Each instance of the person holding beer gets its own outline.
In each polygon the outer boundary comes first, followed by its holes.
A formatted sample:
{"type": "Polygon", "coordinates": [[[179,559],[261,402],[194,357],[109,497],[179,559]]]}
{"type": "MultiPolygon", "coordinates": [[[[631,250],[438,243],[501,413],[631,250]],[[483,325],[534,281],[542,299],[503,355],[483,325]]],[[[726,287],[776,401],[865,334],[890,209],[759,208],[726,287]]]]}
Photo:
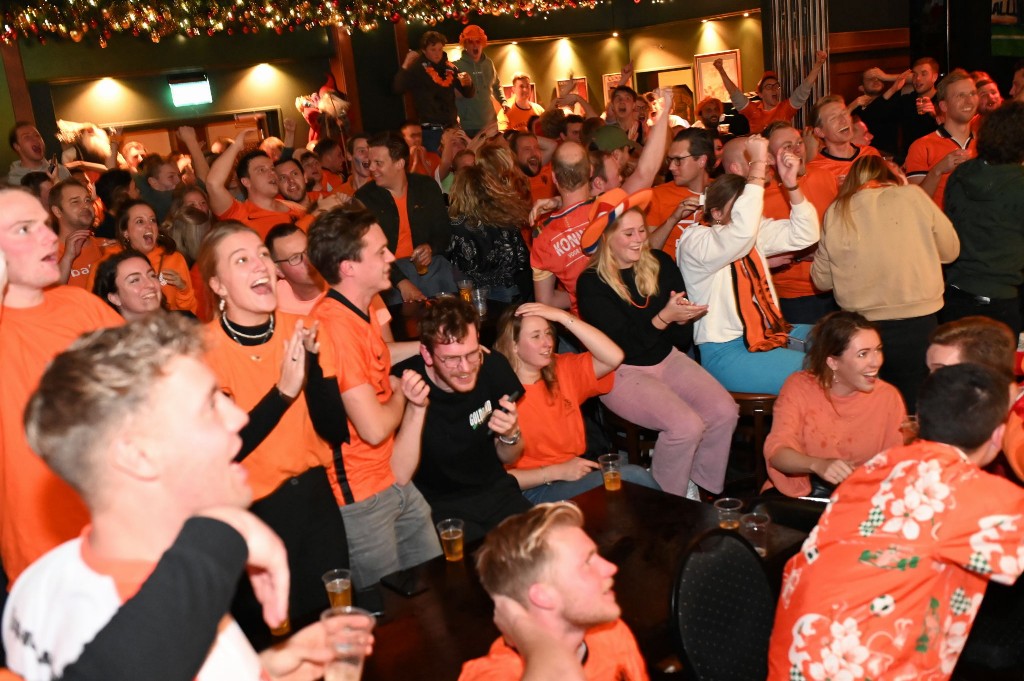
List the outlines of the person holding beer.
{"type": "Polygon", "coordinates": [[[436,31],[427,31],[421,38],[419,51],[410,50],[394,78],[393,89],[398,95],[411,91],[423,131],[423,146],[429,151],[437,153],[444,129],[457,125],[456,91],[466,98],[472,98],[477,93],[469,72],[461,72],[448,59],[444,49],[447,40],[444,35],[436,31]]]}
{"type": "MultiPolygon", "coordinates": [[[[589,398],[607,393],[614,383],[614,371],[621,363],[625,353],[607,335],[569,312],[538,303],[528,303],[507,309],[499,321],[495,349],[508,360],[526,391],[518,406],[524,444],[523,456],[508,470],[516,479],[526,498],[535,503],[565,500],[602,485],[602,475],[597,463],[583,456],[588,448],[580,405],[589,398]],[[587,349],[583,353],[556,354],[557,337],[553,326],[559,324],[587,349]]],[[[657,489],[661,488],[645,468],[635,465],[624,465],[620,470],[626,481],[657,489]]]]}
{"type": "MultiPolygon", "coordinates": [[[[210,301],[216,301],[220,312],[206,325],[207,359],[217,376],[219,388],[248,413],[249,421],[241,431],[242,447],[236,459],[245,467],[254,493],[253,512],[271,526],[285,541],[291,573],[290,612],[297,621],[313,621],[327,603],[318,580],[327,569],[348,566],[344,528],[326,470],[333,465],[332,448],[348,438],[344,420],[338,418],[338,405],[319,398],[327,383],[318,364],[317,325],[306,326],[300,317],[277,311],[275,267],[268,249],[255,231],[237,222],[221,222],[204,239],[197,261],[210,301]],[[330,445],[319,437],[318,430],[330,439],[330,445]]],[[[232,608],[238,622],[257,647],[271,644],[270,633],[246,585],[232,608]]]]}

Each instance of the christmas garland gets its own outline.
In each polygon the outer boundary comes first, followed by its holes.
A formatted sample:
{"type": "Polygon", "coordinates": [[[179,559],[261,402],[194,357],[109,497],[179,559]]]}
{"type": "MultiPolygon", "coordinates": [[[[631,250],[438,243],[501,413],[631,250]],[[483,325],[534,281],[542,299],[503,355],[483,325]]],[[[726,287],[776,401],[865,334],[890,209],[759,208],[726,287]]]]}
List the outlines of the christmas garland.
{"type": "Polygon", "coordinates": [[[32,4],[22,0],[1,3],[0,39],[9,44],[21,39],[37,40],[43,44],[48,40],[95,41],[103,48],[116,33],[151,39],[154,43],[176,34],[188,37],[256,33],[270,31],[278,33],[332,26],[371,31],[386,22],[405,21],[432,25],[451,18],[469,24],[473,15],[531,17],[565,9],[592,9],[598,4],[612,0],[239,0],[195,0],[130,2],[126,0],[51,0],[32,4]]]}

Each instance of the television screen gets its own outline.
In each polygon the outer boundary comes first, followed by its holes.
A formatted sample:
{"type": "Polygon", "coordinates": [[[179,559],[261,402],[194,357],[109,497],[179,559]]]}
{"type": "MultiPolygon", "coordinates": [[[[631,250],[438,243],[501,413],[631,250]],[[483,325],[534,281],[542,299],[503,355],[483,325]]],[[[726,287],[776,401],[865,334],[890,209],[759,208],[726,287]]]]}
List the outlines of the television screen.
{"type": "Polygon", "coordinates": [[[173,104],[176,107],[190,106],[194,105],[212,103],[212,95],[208,79],[205,75],[197,75],[190,78],[168,78],[173,104]]]}

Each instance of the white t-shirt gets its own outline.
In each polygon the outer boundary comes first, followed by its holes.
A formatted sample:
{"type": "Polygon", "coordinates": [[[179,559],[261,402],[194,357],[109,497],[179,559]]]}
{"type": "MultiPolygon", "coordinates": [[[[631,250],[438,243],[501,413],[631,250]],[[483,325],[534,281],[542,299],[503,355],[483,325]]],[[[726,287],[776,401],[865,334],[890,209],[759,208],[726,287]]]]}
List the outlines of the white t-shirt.
{"type": "MultiPolygon", "coordinates": [[[[123,602],[113,575],[98,572],[88,565],[82,555],[83,547],[80,538],[65,543],[50,551],[30,566],[16,581],[8,599],[2,618],[3,637],[8,667],[27,681],[50,681],[63,673],[64,668],[79,657],[83,649],[108,622],[123,602]]],[[[235,621],[225,616],[209,654],[196,677],[197,681],[254,681],[265,678],[258,656],[235,621]]],[[[123,579],[130,574],[139,575],[141,564],[124,565],[123,579]]],[[[174,655],[174,641],[168,641],[167,655],[174,655]]],[[[114,571],[121,572],[120,566],[110,566],[114,571]]]]}

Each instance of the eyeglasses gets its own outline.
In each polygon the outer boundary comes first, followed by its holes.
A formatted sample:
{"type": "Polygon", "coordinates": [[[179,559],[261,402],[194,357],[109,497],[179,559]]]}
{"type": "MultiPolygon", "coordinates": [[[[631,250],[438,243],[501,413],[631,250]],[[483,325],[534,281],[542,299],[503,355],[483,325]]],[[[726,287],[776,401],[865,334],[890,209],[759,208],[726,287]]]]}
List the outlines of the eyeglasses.
{"type": "Polygon", "coordinates": [[[300,252],[283,259],[272,261],[278,264],[286,263],[292,266],[297,266],[304,262],[307,256],[305,252],[300,252]]]}
{"type": "Polygon", "coordinates": [[[781,89],[781,85],[778,83],[769,83],[762,86],[762,90],[770,90],[772,91],[781,89]]]}
{"type": "Polygon", "coordinates": [[[473,367],[481,363],[483,354],[482,349],[478,349],[464,355],[449,356],[445,357],[435,356],[436,360],[440,362],[448,369],[458,369],[464,360],[468,367],[473,367]]]}
{"type": "Polygon", "coordinates": [[[685,159],[689,158],[693,158],[693,155],[689,155],[673,156],[667,156],[667,160],[669,165],[677,164],[681,164],[685,159]]]}

